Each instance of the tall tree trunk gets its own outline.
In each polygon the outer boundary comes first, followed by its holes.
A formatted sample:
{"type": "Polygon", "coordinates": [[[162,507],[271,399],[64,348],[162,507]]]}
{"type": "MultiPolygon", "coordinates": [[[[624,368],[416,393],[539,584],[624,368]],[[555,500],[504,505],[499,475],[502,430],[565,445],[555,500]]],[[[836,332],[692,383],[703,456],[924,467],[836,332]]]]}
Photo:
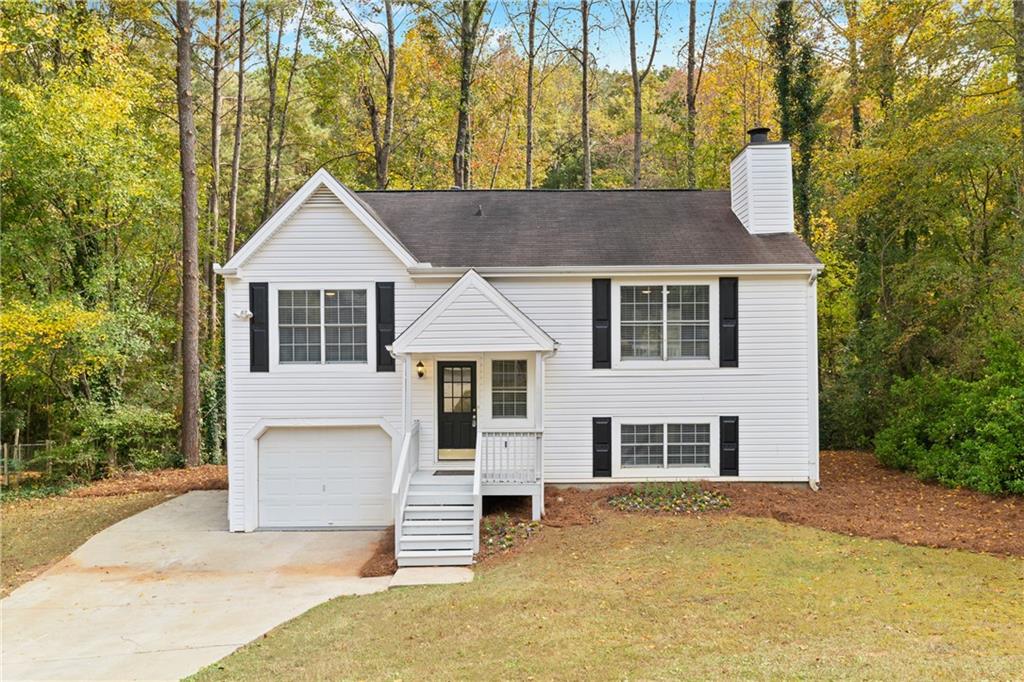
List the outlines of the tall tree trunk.
{"type": "Polygon", "coordinates": [[[376,155],[376,179],[378,189],[386,189],[389,183],[389,163],[393,137],[395,113],[397,56],[396,37],[396,26],[394,20],[392,0],[384,0],[387,37],[387,66],[384,75],[386,92],[385,111],[383,138],[380,150],[376,155]]]}
{"type": "Polygon", "coordinates": [[[277,82],[277,75],[284,24],[283,9],[277,30],[276,42],[272,50],[271,44],[270,9],[266,13],[266,20],[267,24],[265,33],[264,50],[268,83],[268,106],[265,131],[263,173],[263,191],[261,217],[261,222],[265,221],[269,214],[271,201],[272,185],[272,170],[274,131],[276,116],[277,82]]]}
{"type": "Polygon", "coordinates": [[[1020,120],[1020,141],[1021,163],[1018,169],[1017,188],[1019,209],[1024,211],[1024,0],[1013,0],[1013,20],[1014,28],[1016,85],[1018,98],[1018,113],[1020,120]]]}
{"type": "Polygon", "coordinates": [[[849,66],[848,86],[850,93],[851,134],[853,148],[860,148],[862,140],[862,126],[860,75],[859,31],[858,0],[846,0],[845,9],[847,20],[847,51],[849,66]]]}
{"type": "Polygon", "coordinates": [[[237,211],[240,167],[241,145],[243,129],[245,54],[246,49],[245,40],[245,18],[246,0],[240,0],[239,7],[238,49],[239,51],[237,73],[236,115],[233,146],[230,193],[229,202],[229,225],[226,246],[226,261],[234,255],[237,232],[237,211]]]}
{"type": "Polygon", "coordinates": [[[277,139],[275,144],[273,170],[273,185],[271,195],[272,202],[276,205],[278,193],[280,174],[281,155],[285,137],[286,125],[294,74],[296,70],[301,51],[301,41],[302,31],[308,7],[308,0],[303,3],[299,20],[296,28],[294,45],[288,78],[286,84],[285,96],[282,105],[277,139]]]}
{"type": "Polygon", "coordinates": [[[374,63],[383,80],[385,92],[385,107],[382,121],[381,113],[373,93],[373,89],[369,83],[362,84],[360,94],[367,112],[374,146],[375,176],[376,188],[382,190],[387,188],[389,183],[389,166],[393,140],[396,94],[395,95],[397,66],[396,35],[397,28],[394,18],[393,0],[384,0],[386,50],[381,50],[377,37],[374,32],[364,24],[346,2],[341,3],[351,20],[357,33],[371,53],[374,63]]]}
{"type": "Polygon", "coordinates": [[[208,322],[207,326],[210,357],[215,353],[217,333],[217,290],[213,265],[219,250],[220,173],[221,109],[222,104],[220,78],[223,67],[222,26],[222,0],[215,0],[214,45],[212,83],[211,136],[211,179],[209,199],[210,227],[209,257],[206,266],[206,280],[208,296],[208,322]]]}
{"type": "Polygon", "coordinates": [[[688,188],[692,189],[696,188],[695,150],[696,146],[696,84],[695,77],[696,63],[695,52],[696,30],[696,0],[690,0],[689,5],[686,92],[686,101],[687,111],[686,126],[687,166],[686,175],[688,188]]]}
{"type": "Polygon", "coordinates": [[[630,0],[628,9],[624,0],[619,0],[628,28],[633,101],[633,165],[632,172],[634,188],[639,188],[641,183],[642,134],[642,86],[651,69],[656,52],[660,29],[660,13],[658,0],[654,0],[653,10],[654,36],[646,67],[641,69],[637,59],[637,29],[640,11],[638,0],[630,0]]]}
{"type": "Polygon", "coordinates": [[[530,0],[528,18],[527,81],[525,111],[526,126],[525,171],[525,189],[533,189],[533,156],[534,134],[533,122],[534,112],[534,75],[536,56],[535,31],[539,0],[530,0]]]}
{"type": "Polygon", "coordinates": [[[590,128],[590,100],[589,65],[590,58],[589,49],[589,22],[591,6],[591,0],[581,0],[580,4],[581,20],[581,65],[582,69],[581,90],[581,136],[583,159],[583,189],[588,190],[592,189],[592,170],[590,128]]]}
{"type": "Polygon", "coordinates": [[[460,74],[459,97],[455,151],[453,155],[453,185],[460,188],[470,188],[470,100],[474,61],[479,28],[486,4],[481,0],[461,0],[460,11],[460,25],[458,31],[458,41],[460,53],[460,74]]]}
{"type": "Polygon", "coordinates": [[[199,304],[198,241],[198,189],[195,152],[196,142],[191,74],[191,46],[192,22],[188,0],[176,0],[176,76],[181,184],[182,248],[182,386],[181,449],[187,466],[197,466],[200,462],[199,437],[199,304]]]}

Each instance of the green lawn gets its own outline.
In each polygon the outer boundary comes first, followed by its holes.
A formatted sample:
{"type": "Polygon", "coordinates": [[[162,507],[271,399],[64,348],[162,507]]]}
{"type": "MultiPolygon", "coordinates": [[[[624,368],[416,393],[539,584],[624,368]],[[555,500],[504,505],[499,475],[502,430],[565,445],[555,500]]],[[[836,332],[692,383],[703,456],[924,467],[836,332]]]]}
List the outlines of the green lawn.
{"type": "Polygon", "coordinates": [[[66,556],[97,532],[121,520],[168,499],[167,493],[154,492],[108,497],[73,497],[61,496],[4,503],[0,509],[0,576],[0,594],[5,595],[49,566],[66,556]]]}
{"type": "Polygon", "coordinates": [[[1024,561],[964,552],[910,547],[890,542],[849,537],[764,519],[721,517],[703,519],[613,515],[588,528],[547,529],[514,560],[481,570],[470,585],[406,588],[363,597],[340,598],[316,608],[198,674],[197,679],[471,679],[778,678],[1018,678],[1024,667],[1024,561]]]}

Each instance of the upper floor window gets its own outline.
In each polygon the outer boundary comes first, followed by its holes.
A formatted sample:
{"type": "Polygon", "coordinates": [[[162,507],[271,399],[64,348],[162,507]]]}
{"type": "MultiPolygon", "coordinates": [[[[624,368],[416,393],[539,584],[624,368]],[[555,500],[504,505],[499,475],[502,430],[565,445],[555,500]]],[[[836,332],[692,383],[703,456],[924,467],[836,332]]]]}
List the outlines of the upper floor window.
{"type": "Polygon", "coordinates": [[[710,294],[708,285],[633,285],[620,287],[620,356],[624,359],[644,360],[705,359],[710,358],[710,294]]]}
{"type": "Polygon", "coordinates": [[[367,363],[367,291],[362,289],[311,290],[279,290],[278,295],[278,320],[279,362],[283,364],[356,363],[367,363]]]}
{"type": "Polygon", "coordinates": [[[492,360],[492,417],[497,418],[527,418],[527,361],[522,359],[516,360],[492,360]]]}

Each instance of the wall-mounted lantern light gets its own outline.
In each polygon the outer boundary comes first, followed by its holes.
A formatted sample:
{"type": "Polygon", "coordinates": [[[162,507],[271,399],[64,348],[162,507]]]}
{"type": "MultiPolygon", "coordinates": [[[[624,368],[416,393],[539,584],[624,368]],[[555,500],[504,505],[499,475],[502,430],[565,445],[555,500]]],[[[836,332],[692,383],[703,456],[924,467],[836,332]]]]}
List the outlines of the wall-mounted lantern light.
{"type": "Polygon", "coordinates": [[[416,373],[419,378],[423,378],[425,373],[425,367],[422,361],[418,361],[416,365],[416,373]]]}

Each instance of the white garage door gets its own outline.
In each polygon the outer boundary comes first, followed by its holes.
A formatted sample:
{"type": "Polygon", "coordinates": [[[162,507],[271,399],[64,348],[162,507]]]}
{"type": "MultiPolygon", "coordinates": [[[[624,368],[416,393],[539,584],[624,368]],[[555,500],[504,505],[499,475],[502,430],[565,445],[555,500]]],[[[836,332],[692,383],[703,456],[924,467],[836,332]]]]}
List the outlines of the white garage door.
{"type": "Polygon", "coordinates": [[[271,428],[259,439],[259,526],[263,528],[292,528],[386,526],[391,524],[391,443],[388,435],[378,427],[347,427],[343,428],[271,428]]]}

